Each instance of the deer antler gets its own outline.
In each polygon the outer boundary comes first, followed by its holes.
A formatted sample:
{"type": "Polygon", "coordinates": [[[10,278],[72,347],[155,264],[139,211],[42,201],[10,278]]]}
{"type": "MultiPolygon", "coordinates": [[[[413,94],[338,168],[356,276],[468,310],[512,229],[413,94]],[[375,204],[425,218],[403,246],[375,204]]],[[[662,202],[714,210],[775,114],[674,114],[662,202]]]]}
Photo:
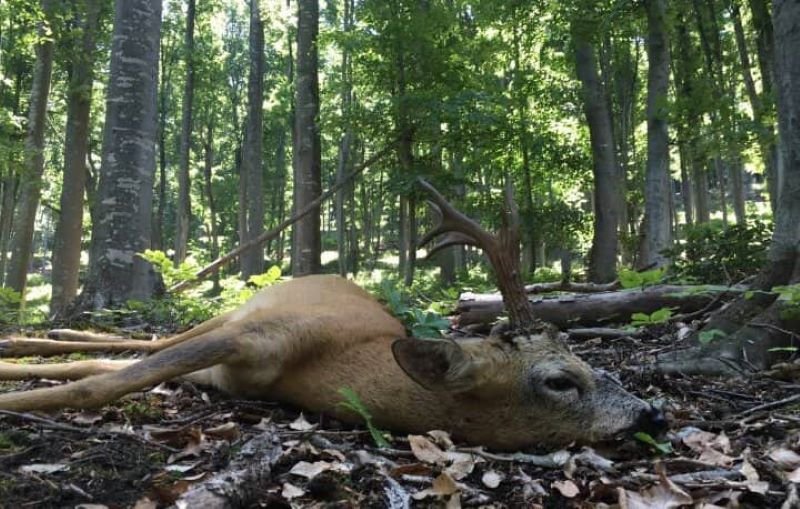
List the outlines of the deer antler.
{"type": "Polygon", "coordinates": [[[440,239],[432,245],[429,255],[448,246],[463,244],[474,245],[481,248],[487,256],[496,274],[498,286],[509,314],[511,330],[525,330],[540,324],[529,301],[522,282],[519,263],[519,222],[516,205],[510,187],[506,185],[503,221],[504,225],[496,235],[488,232],[475,221],[459,211],[441,195],[439,191],[424,179],[419,178],[418,183],[430,196],[429,204],[435,216],[435,224],[432,230],[423,236],[419,242],[420,246],[427,244],[437,238],[440,239]]]}

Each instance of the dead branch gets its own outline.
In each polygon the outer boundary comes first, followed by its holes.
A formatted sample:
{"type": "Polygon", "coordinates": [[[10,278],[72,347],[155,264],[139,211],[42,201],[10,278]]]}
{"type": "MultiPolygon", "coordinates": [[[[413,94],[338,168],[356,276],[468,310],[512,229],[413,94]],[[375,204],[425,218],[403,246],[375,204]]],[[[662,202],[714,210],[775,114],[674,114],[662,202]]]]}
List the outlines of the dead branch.
{"type": "Polygon", "coordinates": [[[268,431],[258,435],[246,442],[229,466],[206,480],[196,484],[175,502],[175,507],[180,509],[187,508],[226,509],[232,507],[242,507],[249,506],[266,481],[270,478],[272,468],[282,453],[282,446],[275,433],[268,431]]]}
{"type": "MultiPolygon", "coordinates": [[[[628,322],[633,313],[651,313],[663,307],[674,308],[680,313],[686,313],[701,309],[713,302],[719,293],[739,294],[740,290],[727,288],[718,291],[704,287],[699,291],[699,287],[668,285],[659,285],[641,289],[635,289],[610,292],[562,296],[550,299],[531,299],[531,307],[540,319],[562,328],[578,325],[586,327],[616,322],[628,322]]],[[[467,292],[460,296],[455,313],[458,317],[458,325],[462,327],[474,324],[488,324],[494,321],[503,313],[505,308],[501,296],[496,294],[478,294],[467,292]]],[[[725,299],[717,299],[716,304],[722,305],[725,299]]]]}

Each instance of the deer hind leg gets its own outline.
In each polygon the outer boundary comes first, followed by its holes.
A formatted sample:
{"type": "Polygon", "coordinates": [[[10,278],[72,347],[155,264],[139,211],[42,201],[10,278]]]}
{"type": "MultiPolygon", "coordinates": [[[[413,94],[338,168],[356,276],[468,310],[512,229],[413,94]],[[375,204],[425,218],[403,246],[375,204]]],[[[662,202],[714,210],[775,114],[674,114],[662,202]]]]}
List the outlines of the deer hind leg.
{"type": "Polygon", "coordinates": [[[217,364],[246,362],[247,355],[243,348],[239,337],[240,331],[231,327],[224,327],[196,337],[191,342],[185,342],[163,350],[120,369],[92,376],[59,386],[33,390],[0,394],[0,409],[15,411],[52,410],[68,407],[75,408],[89,408],[103,405],[124,395],[173,378],[207,368],[217,364]]]}
{"type": "Polygon", "coordinates": [[[62,363],[40,364],[21,364],[0,362],[0,380],[6,381],[42,378],[54,380],[76,380],[96,375],[117,371],[136,363],[136,360],[122,360],[95,359],[62,363]]]}
{"type": "Polygon", "coordinates": [[[227,313],[206,321],[178,335],[153,341],[125,339],[120,337],[67,329],[55,329],[48,334],[52,339],[16,338],[0,339],[0,358],[31,356],[51,356],[75,353],[88,353],[93,352],[116,353],[131,351],[151,353],[179,344],[190,339],[195,338],[221,327],[229,320],[227,313]]]}

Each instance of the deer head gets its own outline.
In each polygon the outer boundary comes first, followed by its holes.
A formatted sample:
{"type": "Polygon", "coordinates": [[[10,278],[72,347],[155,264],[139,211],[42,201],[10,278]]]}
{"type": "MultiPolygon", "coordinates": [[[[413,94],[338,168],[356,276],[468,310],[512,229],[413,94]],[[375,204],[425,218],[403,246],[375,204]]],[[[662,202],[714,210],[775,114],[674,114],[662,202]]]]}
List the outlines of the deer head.
{"type": "Polygon", "coordinates": [[[588,442],[608,438],[623,432],[637,430],[655,433],[665,428],[666,422],[662,413],[651,405],[626,391],[617,379],[604,371],[593,369],[570,351],[557,329],[538,320],[525,292],[519,270],[519,232],[516,210],[511,193],[507,190],[503,226],[497,236],[487,232],[476,222],[458,211],[431,185],[421,179],[420,184],[431,196],[430,206],[437,220],[433,229],[420,240],[420,245],[434,241],[429,255],[447,246],[466,243],[481,247],[491,262],[509,315],[509,323],[499,332],[486,339],[448,340],[427,340],[405,339],[395,341],[392,348],[395,359],[406,374],[419,385],[435,393],[447,393],[453,400],[453,420],[463,415],[485,415],[479,421],[472,419],[460,427],[454,421],[453,428],[469,440],[509,448],[538,443],[588,442]]]}

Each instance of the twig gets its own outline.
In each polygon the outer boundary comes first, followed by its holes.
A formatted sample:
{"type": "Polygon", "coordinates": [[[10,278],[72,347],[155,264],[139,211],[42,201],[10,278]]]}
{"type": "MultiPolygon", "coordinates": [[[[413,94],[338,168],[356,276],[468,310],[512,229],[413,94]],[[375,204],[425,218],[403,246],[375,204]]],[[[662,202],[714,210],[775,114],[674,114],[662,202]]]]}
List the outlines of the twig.
{"type": "Polygon", "coordinates": [[[800,393],[777,401],[775,401],[756,406],[736,414],[736,418],[744,417],[760,411],[769,410],[776,408],[782,407],[800,400],[800,393]]]}
{"type": "Polygon", "coordinates": [[[472,447],[470,448],[456,448],[455,451],[460,452],[474,454],[490,460],[508,462],[515,462],[526,463],[545,468],[560,468],[570,459],[570,454],[566,451],[560,450],[550,454],[542,455],[536,455],[520,453],[508,454],[498,454],[486,452],[482,447],[472,447]]]}
{"type": "Polygon", "coordinates": [[[87,435],[97,435],[109,437],[122,437],[131,439],[147,445],[157,447],[173,453],[181,451],[166,445],[152,441],[138,435],[131,433],[120,432],[98,429],[85,428],[80,428],[58,422],[29,413],[22,413],[4,410],[0,410],[0,415],[6,415],[12,417],[37,423],[45,427],[50,429],[87,435]]]}

